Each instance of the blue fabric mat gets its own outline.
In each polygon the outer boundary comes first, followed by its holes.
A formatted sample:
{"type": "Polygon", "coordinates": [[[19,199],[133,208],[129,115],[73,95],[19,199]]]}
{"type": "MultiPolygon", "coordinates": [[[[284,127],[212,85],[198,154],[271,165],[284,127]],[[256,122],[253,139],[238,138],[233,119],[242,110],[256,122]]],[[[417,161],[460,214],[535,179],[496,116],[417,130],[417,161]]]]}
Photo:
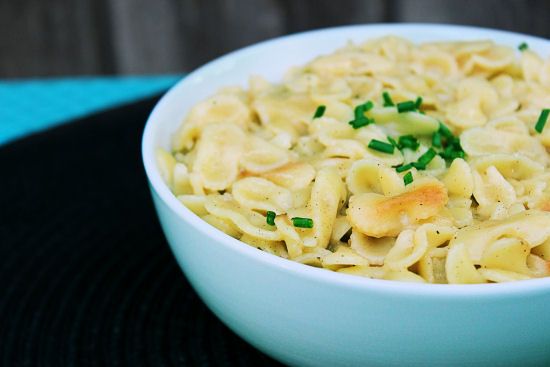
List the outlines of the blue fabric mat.
{"type": "Polygon", "coordinates": [[[124,77],[88,77],[53,79],[44,79],[0,81],[0,145],[14,139],[70,120],[88,115],[104,109],[127,103],[159,93],[174,85],[184,75],[165,75],[159,76],[124,77]]]}

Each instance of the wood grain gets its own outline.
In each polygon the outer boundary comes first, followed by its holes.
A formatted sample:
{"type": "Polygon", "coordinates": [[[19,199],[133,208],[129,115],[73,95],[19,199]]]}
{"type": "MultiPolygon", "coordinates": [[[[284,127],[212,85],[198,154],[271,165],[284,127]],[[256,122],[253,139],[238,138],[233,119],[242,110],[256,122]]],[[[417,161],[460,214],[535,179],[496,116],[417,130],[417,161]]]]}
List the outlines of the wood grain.
{"type": "Polygon", "coordinates": [[[0,7],[0,69],[0,77],[49,75],[110,73],[114,71],[111,50],[111,34],[105,12],[104,0],[90,0],[18,1],[0,0],[0,7]]]}
{"type": "Polygon", "coordinates": [[[550,38],[550,1],[546,0],[358,0],[137,0],[0,0],[0,78],[86,74],[110,74],[177,73],[189,71],[206,62],[229,51],[276,36],[306,30],[339,25],[381,22],[428,22],[466,24],[511,30],[550,38]]]}
{"type": "Polygon", "coordinates": [[[469,25],[501,29],[541,36],[546,38],[550,37],[550,1],[526,0],[462,0],[458,1],[422,0],[397,0],[395,8],[397,21],[418,22],[431,22],[469,25]]]}

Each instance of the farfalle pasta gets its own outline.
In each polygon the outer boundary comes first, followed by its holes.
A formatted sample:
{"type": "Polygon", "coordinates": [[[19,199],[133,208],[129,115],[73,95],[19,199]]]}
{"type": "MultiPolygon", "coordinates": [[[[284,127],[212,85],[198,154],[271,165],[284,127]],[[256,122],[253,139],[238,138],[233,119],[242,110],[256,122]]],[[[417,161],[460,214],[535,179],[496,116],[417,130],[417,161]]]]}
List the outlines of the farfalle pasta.
{"type": "Polygon", "coordinates": [[[260,250],[310,266],[321,267],[331,271],[378,279],[445,284],[494,283],[550,276],[550,128],[544,129],[550,113],[550,60],[545,60],[523,44],[520,51],[485,40],[417,44],[391,36],[347,46],[291,69],[280,83],[271,83],[258,76],[251,77],[248,89],[228,87],[193,108],[173,136],[172,151],[157,150],[158,166],[164,180],[181,203],[212,226],[260,250]]]}

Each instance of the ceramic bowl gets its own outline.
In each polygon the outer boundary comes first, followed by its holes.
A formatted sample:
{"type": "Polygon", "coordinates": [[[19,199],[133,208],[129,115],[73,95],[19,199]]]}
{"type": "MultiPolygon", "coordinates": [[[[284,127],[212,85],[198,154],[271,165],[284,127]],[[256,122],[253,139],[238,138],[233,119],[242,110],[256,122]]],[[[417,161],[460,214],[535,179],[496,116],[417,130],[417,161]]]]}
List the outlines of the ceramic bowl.
{"type": "Polygon", "coordinates": [[[550,278],[499,284],[465,285],[414,284],[370,279],[341,274],[304,265],[270,255],[228,236],[197,217],[173,196],[161,178],[154,156],[156,147],[169,148],[170,137],[191,107],[225,85],[246,85],[250,74],[258,74],[277,82],[289,67],[303,64],[320,54],[329,53],[351,40],[358,42],[387,35],[401,36],[414,41],[489,39],[515,47],[523,41],[546,58],[550,53],[550,42],[536,37],[494,30],[448,25],[382,24],[325,29],[278,38],[236,51],[211,62],[191,73],[170,90],[158,103],[147,122],[142,145],[143,160],[159,219],[169,244],[186,277],[204,302],[220,320],[253,346],[276,359],[293,366],[506,366],[550,365],[550,278]]]}

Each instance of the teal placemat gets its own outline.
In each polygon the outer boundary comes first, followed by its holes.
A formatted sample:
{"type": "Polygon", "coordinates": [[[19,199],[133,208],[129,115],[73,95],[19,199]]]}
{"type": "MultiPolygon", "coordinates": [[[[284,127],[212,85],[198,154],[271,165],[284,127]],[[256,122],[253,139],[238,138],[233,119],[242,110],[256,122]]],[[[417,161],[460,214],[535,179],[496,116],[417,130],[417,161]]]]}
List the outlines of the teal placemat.
{"type": "Polygon", "coordinates": [[[165,75],[159,76],[124,77],[82,77],[76,78],[0,81],[0,144],[55,125],[105,109],[140,99],[164,91],[181,79],[183,75],[165,75]]]}

